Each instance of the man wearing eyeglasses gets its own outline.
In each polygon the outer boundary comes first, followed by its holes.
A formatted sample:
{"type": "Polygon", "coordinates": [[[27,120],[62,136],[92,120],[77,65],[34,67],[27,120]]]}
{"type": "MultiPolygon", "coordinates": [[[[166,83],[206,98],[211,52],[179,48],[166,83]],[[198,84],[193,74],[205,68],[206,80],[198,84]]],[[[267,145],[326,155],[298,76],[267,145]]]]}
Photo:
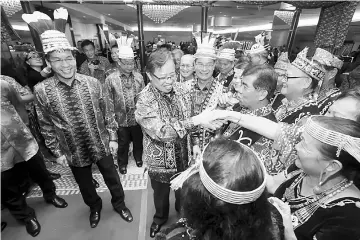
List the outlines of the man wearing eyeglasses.
{"type": "Polygon", "coordinates": [[[137,123],[135,119],[135,105],[136,103],[135,98],[140,91],[144,88],[144,81],[142,75],[134,70],[135,66],[134,57],[135,57],[131,46],[121,44],[127,44],[132,42],[132,38],[128,38],[125,42],[119,39],[118,44],[119,49],[117,53],[119,60],[118,62],[119,70],[109,75],[105,81],[105,90],[107,91],[109,100],[109,108],[111,113],[116,120],[119,126],[118,131],[118,145],[119,145],[117,154],[120,174],[127,174],[127,169],[129,153],[129,146],[130,142],[133,142],[133,153],[137,167],[141,167],[143,163],[142,159],[143,147],[142,143],[143,137],[141,128],[137,123]]]}
{"type": "Polygon", "coordinates": [[[280,105],[275,111],[275,115],[278,121],[288,123],[288,124],[297,123],[305,116],[315,115],[320,113],[317,103],[317,96],[316,92],[319,82],[321,83],[325,77],[325,69],[317,62],[306,59],[308,48],[306,48],[298,54],[295,60],[287,65],[286,78],[283,78],[283,84],[280,92],[286,97],[280,101],[281,103],[274,101],[273,105],[280,105]]]}
{"type": "MultiPolygon", "coordinates": [[[[195,59],[195,80],[187,81],[185,84],[191,93],[192,103],[192,114],[197,115],[205,110],[215,108],[218,102],[218,99],[224,91],[223,81],[213,77],[213,73],[215,68],[216,58],[217,58],[214,46],[215,36],[203,36],[203,41],[201,41],[201,36],[194,35],[197,42],[198,48],[196,54],[194,55],[195,59]]],[[[208,131],[202,127],[198,127],[192,134],[193,147],[194,157],[196,158],[201,152],[203,148],[210,140],[214,136],[213,132],[208,131]]]]}
{"type": "MultiPolygon", "coordinates": [[[[116,153],[118,145],[117,140],[117,130],[118,126],[112,114],[109,110],[109,102],[105,97],[101,83],[96,78],[76,73],[76,61],[72,52],[73,48],[67,40],[65,34],[61,33],[61,38],[57,35],[53,38],[49,32],[49,38],[41,41],[52,44],[43,44],[46,60],[54,72],[54,76],[43,81],[35,86],[36,109],[38,114],[41,131],[45,139],[46,144],[56,157],[57,163],[65,167],[69,166],[78,185],[84,201],[90,208],[90,228],[94,228],[99,224],[102,205],[102,201],[93,185],[91,167],[93,163],[97,165],[112,196],[111,200],[114,210],[126,221],[130,223],[133,219],[130,211],[126,206],[124,200],[124,192],[111,155],[116,153]],[[57,41],[54,45],[51,41],[57,41]]],[[[42,38],[48,37],[46,34],[42,34],[42,38]]]]}
{"type": "Polygon", "coordinates": [[[228,89],[234,77],[235,72],[234,74],[235,59],[236,61],[235,54],[235,49],[231,48],[228,48],[232,45],[231,41],[230,43],[225,43],[223,47],[218,52],[216,65],[219,72],[216,76],[223,84],[225,89],[228,89]]]}
{"type": "Polygon", "coordinates": [[[194,56],[189,54],[185,54],[187,55],[182,56],[180,62],[180,67],[179,82],[184,82],[195,79],[194,78],[194,56]]]}

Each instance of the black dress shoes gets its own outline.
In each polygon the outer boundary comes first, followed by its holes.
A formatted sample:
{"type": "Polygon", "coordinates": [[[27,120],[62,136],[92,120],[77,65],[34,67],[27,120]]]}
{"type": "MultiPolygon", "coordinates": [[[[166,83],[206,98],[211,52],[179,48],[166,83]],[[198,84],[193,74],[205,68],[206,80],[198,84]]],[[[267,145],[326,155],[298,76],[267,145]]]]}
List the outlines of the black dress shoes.
{"type": "Polygon", "coordinates": [[[49,175],[51,180],[55,180],[61,178],[61,175],[57,173],[55,173],[48,171],[49,175]]]}
{"type": "Polygon", "coordinates": [[[60,196],[55,195],[52,199],[47,199],[46,202],[53,205],[58,208],[66,208],[68,205],[66,201],[62,198],[58,197],[60,196]]]}
{"type": "Polygon", "coordinates": [[[99,211],[94,211],[90,213],[90,215],[89,219],[91,228],[93,228],[97,227],[98,224],[100,220],[101,216],[101,212],[99,211]]]}
{"type": "Polygon", "coordinates": [[[36,237],[40,232],[41,231],[41,227],[39,223],[35,217],[25,222],[26,229],[27,231],[32,237],[36,237]]]}
{"type": "Polygon", "coordinates": [[[98,182],[97,182],[93,177],[92,182],[95,188],[99,188],[100,186],[98,182]]]}
{"type": "Polygon", "coordinates": [[[136,161],[137,168],[138,167],[142,167],[143,166],[143,162],[141,161],[136,161]]]}
{"type": "Polygon", "coordinates": [[[116,212],[119,213],[120,216],[127,222],[131,222],[133,221],[133,217],[131,212],[130,211],[126,206],[125,208],[121,210],[117,210],[115,209],[116,212]]]}
{"type": "Polygon", "coordinates": [[[1,222],[1,231],[3,231],[7,225],[7,223],[5,222],[1,222]]]}
{"type": "Polygon", "coordinates": [[[150,237],[153,238],[154,238],[156,234],[160,231],[162,225],[156,224],[154,221],[151,225],[150,230],[150,237]]]}
{"type": "Polygon", "coordinates": [[[127,173],[127,167],[125,166],[121,166],[119,170],[120,173],[124,175],[125,174],[127,173]]]}

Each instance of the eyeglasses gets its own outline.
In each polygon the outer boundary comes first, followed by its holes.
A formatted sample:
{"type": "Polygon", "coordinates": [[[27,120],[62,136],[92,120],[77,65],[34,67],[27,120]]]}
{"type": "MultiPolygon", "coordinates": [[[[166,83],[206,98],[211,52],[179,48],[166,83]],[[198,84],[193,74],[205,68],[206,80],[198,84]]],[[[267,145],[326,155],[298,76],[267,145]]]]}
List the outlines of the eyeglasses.
{"type": "Polygon", "coordinates": [[[56,64],[62,64],[60,63],[64,62],[68,64],[73,63],[74,60],[75,62],[75,58],[71,57],[73,58],[60,59],[54,60],[49,60],[49,62],[56,64]]]}
{"type": "Polygon", "coordinates": [[[196,64],[195,66],[201,69],[202,69],[204,68],[209,69],[214,67],[214,64],[205,64],[207,65],[201,64],[196,64]]]}
{"type": "Polygon", "coordinates": [[[180,68],[186,69],[186,68],[190,69],[194,67],[191,65],[182,65],[184,64],[180,65],[180,68]]]}
{"type": "Polygon", "coordinates": [[[161,78],[160,78],[154,74],[151,74],[161,82],[165,82],[167,80],[175,80],[177,77],[178,76],[174,73],[171,74],[171,75],[161,78]]]}
{"type": "Polygon", "coordinates": [[[38,55],[34,55],[29,57],[28,56],[27,60],[34,59],[42,59],[42,57],[38,55]]]}

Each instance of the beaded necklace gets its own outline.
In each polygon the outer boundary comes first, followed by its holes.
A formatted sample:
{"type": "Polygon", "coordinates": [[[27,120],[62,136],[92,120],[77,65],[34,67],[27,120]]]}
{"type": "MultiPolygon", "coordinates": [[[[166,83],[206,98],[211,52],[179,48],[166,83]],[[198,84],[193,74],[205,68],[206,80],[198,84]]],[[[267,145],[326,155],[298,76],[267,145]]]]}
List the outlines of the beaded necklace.
{"type": "Polygon", "coordinates": [[[301,173],[287,189],[286,189],[282,199],[283,202],[288,202],[292,211],[291,217],[294,230],[306,222],[316,211],[320,207],[326,206],[326,202],[333,197],[352,185],[354,181],[350,181],[346,179],[335,185],[329,189],[324,191],[319,194],[306,197],[300,195],[300,185],[306,175],[305,173],[301,173]]]}

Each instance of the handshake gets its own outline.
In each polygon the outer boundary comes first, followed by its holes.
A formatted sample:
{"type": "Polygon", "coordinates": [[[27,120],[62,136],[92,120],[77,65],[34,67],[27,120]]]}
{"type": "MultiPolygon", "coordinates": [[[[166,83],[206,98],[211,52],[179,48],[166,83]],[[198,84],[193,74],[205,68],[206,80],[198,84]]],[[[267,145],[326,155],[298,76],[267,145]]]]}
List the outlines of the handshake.
{"type": "Polygon", "coordinates": [[[207,129],[215,131],[216,130],[220,128],[224,124],[228,122],[233,120],[233,111],[224,110],[212,109],[208,109],[197,115],[192,118],[194,123],[194,125],[199,125],[207,129]]]}

